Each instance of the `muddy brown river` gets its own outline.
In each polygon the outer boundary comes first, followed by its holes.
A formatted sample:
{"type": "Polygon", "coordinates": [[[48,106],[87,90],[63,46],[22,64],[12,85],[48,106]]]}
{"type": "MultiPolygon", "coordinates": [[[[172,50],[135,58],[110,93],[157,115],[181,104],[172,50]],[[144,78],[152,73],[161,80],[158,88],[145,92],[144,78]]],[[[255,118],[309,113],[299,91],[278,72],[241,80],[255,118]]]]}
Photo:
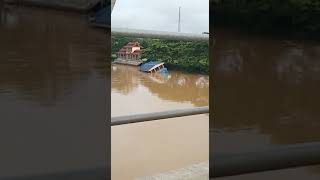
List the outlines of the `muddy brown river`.
{"type": "MultiPolygon", "coordinates": [[[[215,33],[216,40],[215,45],[211,50],[213,61],[212,66],[213,76],[210,80],[210,106],[214,107],[211,115],[215,116],[210,119],[210,140],[211,154],[218,152],[228,153],[251,152],[291,144],[320,141],[320,135],[320,63],[320,43],[306,40],[296,40],[290,37],[269,35],[257,35],[227,30],[217,29],[215,33]]],[[[305,179],[315,180],[320,178],[320,167],[310,167],[293,169],[222,178],[227,180],[280,179],[285,178],[295,180],[305,179]]]]}
{"type": "MultiPolygon", "coordinates": [[[[18,173],[22,175],[44,172],[48,173],[104,165],[108,156],[105,140],[107,129],[105,120],[108,115],[108,76],[111,70],[111,115],[116,116],[152,112],[198,106],[205,106],[209,104],[209,80],[208,76],[180,72],[169,70],[171,76],[152,75],[140,72],[135,67],[114,65],[109,68],[106,62],[106,55],[110,49],[110,45],[106,43],[107,35],[104,30],[88,27],[87,18],[78,14],[32,8],[20,8],[4,7],[0,4],[0,112],[1,116],[0,137],[1,146],[0,155],[0,175],[9,176],[18,173]]],[[[210,105],[213,109],[210,124],[210,136],[212,152],[237,153],[265,149],[290,144],[320,141],[320,115],[320,43],[280,36],[255,35],[225,30],[217,30],[215,47],[211,49],[212,56],[210,86],[210,105]]],[[[207,114],[187,117],[112,127],[112,180],[126,180],[146,176],[184,167],[196,163],[207,161],[209,157],[209,118],[207,114]]],[[[280,179],[289,178],[295,180],[318,180],[320,176],[320,167],[309,167],[222,178],[228,180],[280,179]]]]}
{"type": "MultiPolygon", "coordinates": [[[[208,151],[209,145],[208,114],[177,118],[158,121],[124,125],[112,127],[112,180],[127,180],[156,174],[185,167],[196,163],[200,163],[208,160],[209,156],[208,151]]],[[[128,115],[132,114],[141,113],[154,112],[200,106],[207,106],[209,102],[208,95],[209,80],[208,76],[192,74],[174,71],[170,71],[169,76],[165,77],[158,74],[150,74],[138,71],[137,67],[126,66],[122,65],[112,65],[112,90],[111,92],[112,116],[128,115]]]]}
{"type": "Polygon", "coordinates": [[[5,6],[0,9],[0,112],[0,140],[1,144],[0,153],[0,178],[15,175],[31,175],[70,171],[105,166],[109,157],[108,152],[110,148],[106,118],[108,114],[108,101],[106,89],[109,89],[107,79],[106,53],[109,48],[106,44],[107,35],[105,30],[97,29],[88,26],[87,16],[76,13],[69,13],[47,9],[31,8],[19,6],[5,6]]]}

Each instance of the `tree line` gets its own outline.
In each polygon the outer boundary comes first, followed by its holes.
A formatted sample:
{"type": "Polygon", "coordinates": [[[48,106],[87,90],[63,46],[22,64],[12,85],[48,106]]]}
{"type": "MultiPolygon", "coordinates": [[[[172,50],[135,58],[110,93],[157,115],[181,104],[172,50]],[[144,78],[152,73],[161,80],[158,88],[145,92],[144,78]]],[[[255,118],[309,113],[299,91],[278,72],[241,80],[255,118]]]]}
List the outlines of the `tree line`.
{"type": "Polygon", "coordinates": [[[139,38],[131,38],[115,36],[112,36],[112,59],[116,59],[116,52],[130,41],[135,41],[139,42],[142,47],[142,58],[157,60],[165,62],[166,66],[171,69],[181,70],[191,72],[206,74],[208,74],[209,68],[209,44],[205,42],[195,42],[168,40],[159,39],[139,38]]]}
{"type": "Polygon", "coordinates": [[[283,31],[287,33],[289,29],[292,32],[298,32],[314,36],[319,36],[320,30],[320,0],[213,0],[212,7],[213,18],[215,25],[219,26],[224,25],[231,25],[247,27],[252,30],[283,31]]]}

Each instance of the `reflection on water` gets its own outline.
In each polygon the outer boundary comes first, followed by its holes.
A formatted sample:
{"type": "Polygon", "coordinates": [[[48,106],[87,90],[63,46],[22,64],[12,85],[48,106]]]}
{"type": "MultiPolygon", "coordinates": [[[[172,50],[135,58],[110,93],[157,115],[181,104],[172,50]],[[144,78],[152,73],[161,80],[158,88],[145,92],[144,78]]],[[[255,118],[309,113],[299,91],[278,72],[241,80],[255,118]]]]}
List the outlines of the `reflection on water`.
{"type": "MultiPolygon", "coordinates": [[[[173,119],[154,122],[142,123],[112,127],[112,179],[119,180],[125,180],[155,174],[161,172],[180,168],[191,164],[208,160],[208,135],[208,115],[197,115],[193,116],[173,119]]],[[[165,77],[159,74],[149,74],[138,71],[137,67],[118,65],[112,65],[112,91],[111,95],[112,103],[112,116],[126,115],[131,114],[162,111],[197,106],[205,106],[209,104],[208,95],[209,80],[208,76],[190,74],[186,74],[181,72],[171,71],[169,76],[165,77]]]]}
{"type": "Polygon", "coordinates": [[[195,106],[203,106],[208,105],[209,101],[208,96],[209,80],[208,76],[189,74],[185,74],[181,72],[171,71],[169,76],[167,77],[157,73],[155,74],[149,74],[138,71],[135,67],[117,65],[113,65],[112,70],[112,92],[128,95],[140,88],[145,88],[149,90],[152,94],[163,100],[174,102],[189,103],[195,106]],[[184,92],[188,91],[188,93],[184,92]]]}
{"type": "MultiPolygon", "coordinates": [[[[320,90],[320,43],[272,37],[259,37],[252,35],[222,30],[215,32],[216,42],[211,52],[214,59],[213,68],[214,80],[211,92],[215,96],[211,97],[214,119],[210,117],[211,141],[213,152],[226,152],[230,153],[237,152],[252,151],[279,145],[309,142],[320,140],[319,130],[320,126],[320,98],[319,94],[320,90]]],[[[320,177],[320,169],[302,168],[296,170],[280,171],[276,174],[280,177],[286,176],[295,179],[301,179],[302,175],[312,179],[320,177]]],[[[253,175],[230,178],[225,179],[261,179],[262,176],[253,175]]],[[[269,179],[275,176],[264,172],[264,176],[269,179]]]]}
{"type": "Polygon", "coordinates": [[[106,139],[100,137],[106,136],[105,118],[107,114],[106,99],[106,64],[105,60],[106,54],[106,33],[100,30],[89,28],[87,24],[87,17],[79,14],[12,6],[0,8],[1,17],[0,24],[0,108],[1,120],[0,139],[2,143],[0,153],[1,164],[0,173],[3,176],[11,175],[18,172],[22,174],[50,172],[69,169],[94,167],[105,163],[107,159],[106,152],[106,139]],[[88,158],[88,154],[93,155],[88,158]]]}

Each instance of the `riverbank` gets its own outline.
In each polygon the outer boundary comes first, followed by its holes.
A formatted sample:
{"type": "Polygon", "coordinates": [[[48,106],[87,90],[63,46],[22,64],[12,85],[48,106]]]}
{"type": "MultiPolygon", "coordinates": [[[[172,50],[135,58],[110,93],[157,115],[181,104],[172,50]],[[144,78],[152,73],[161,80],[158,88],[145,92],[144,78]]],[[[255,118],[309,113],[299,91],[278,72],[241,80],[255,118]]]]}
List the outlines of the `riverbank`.
{"type": "Polygon", "coordinates": [[[118,50],[124,45],[130,41],[136,41],[140,43],[143,51],[142,58],[160,60],[164,62],[169,69],[182,71],[188,72],[204,74],[208,74],[209,70],[209,44],[205,42],[197,42],[181,41],[165,40],[155,39],[139,38],[133,39],[124,37],[112,36],[112,52],[113,56],[112,59],[115,59],[115,55],[118,50]]]}
{"type": "Polygon", "coordinates": [[[317,1],[309,1],[305,0],[297,1],[290,0],[286,1],[266,1],[262,0],[250,1],[244,1],[236,0],[234,1],[213,1],[211,5],[213,6],[210,16],[211,23],[214,23],[215,27],[228,27],[237,28],[252,32],[264,32],[285,34],[289,33],[295,36],[298,36],[306,38],[315,38],[320,39],[320,20],[320,3],[317,1]]]}

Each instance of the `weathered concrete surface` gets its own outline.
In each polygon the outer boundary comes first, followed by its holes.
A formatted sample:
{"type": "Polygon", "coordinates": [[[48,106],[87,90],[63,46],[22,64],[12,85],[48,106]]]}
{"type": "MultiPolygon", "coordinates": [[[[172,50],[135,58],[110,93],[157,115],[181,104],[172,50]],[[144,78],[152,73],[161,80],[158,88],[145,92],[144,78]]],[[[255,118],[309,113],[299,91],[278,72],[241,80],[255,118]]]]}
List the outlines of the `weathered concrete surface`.
{"type": "Polygon", "coordinates": [[[136,180],[209,180],[209,162],[202,162],[204,163],[200,163],[196,164],[183,168],[166,172],[162,173],[152,176],[145,177],[141,178],[137,178],[136,180]]]}
{"type": "Polygon", "coordinates": [[[103,1],[101,0],[4,0],[5,4],[6,3],[23,4],[30,5],[42,6],[59,9],[67,9],[79,11],[87,11],[89,10],[97,4],[103,1]]]}

